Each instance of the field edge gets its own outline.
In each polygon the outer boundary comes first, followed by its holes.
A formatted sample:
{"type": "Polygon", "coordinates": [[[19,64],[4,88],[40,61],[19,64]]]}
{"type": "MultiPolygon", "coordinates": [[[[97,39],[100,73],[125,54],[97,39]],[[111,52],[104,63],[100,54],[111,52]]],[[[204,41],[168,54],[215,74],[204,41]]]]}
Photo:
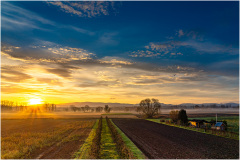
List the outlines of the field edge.
{"type": "Polygon", "coordinates": [[[147,158],[137,146],[123,133],[112,120],[111,118],[110,120],[111,122],[118,132],[120,136],[121,136],[123,140],[126,145],[130,150],[136,158],[137,159],[147,159],[147,158]]]}

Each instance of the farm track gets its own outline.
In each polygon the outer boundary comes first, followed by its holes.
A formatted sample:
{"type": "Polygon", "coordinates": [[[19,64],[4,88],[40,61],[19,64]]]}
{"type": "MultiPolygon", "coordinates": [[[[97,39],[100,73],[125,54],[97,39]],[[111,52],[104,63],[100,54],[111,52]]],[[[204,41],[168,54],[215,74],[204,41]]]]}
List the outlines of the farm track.
{"type": "Polygon", "coordinates": [[[57,142],[50,147],[46,147],[33,153],[34,160],[35,159],[71,159],[74,152],[78,150],[80,145],[81,145],[85,142],[84,141],[88,135],[91,130],[92,129],[77,129],[69,132],[68,133],[64,139],[63,137],[63,141],[71,136],[75,134],[78,134],[83,135],[81,138],[73,141],[61,142],[57,142]]]}
{"type": "Polygon", "coordinates": [[[156,123],[140,119],[112,119],[113,122],[131,139],[148,158],[153,159],[177,159],[175,158],[187,159],[191,158],[192,159],[239,159],[239,141],[202,133],[196,132],[174,127],[156,123]]]}

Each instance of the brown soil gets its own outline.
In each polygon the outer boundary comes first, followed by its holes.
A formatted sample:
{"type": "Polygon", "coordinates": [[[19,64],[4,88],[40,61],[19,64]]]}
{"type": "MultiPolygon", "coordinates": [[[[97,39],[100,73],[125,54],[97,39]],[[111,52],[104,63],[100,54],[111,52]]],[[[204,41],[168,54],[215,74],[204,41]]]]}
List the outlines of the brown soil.
{"type": "Polygon", "coordinates": [[[153,159],[190,159],[239,159],[239,141],[216,136],[183,129],[165,125],[152,122],[146,120],[138,119],[112,119],[115,124],[131,139],[148,158],[153,159]]]}
{"type": "Polygon", "coordinates": [[[75,140],[63,142],[61,143],[56,143],[50,147],[45,147],[39,150],[36,150],[34,153],[33,152],[31,157],[32,157],[35,159],[68,159],[75,158],[71,156],[73,156],[74,152],[76,152],[84,142],[88,135],[91,130],[92,129],[77,129],[79,130],[75,130],[67,135],[63,140],[68,138],[72,135],[81,135],[81,137],[75,140]]]}

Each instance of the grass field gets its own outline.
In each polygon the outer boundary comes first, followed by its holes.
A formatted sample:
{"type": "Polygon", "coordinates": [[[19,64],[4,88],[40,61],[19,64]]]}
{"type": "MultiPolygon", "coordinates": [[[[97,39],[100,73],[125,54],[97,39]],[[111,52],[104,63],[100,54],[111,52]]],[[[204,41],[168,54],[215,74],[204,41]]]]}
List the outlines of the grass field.
{"type": "MultiPolygon", "coordinates": [[[[239,133],[239,116],[224,116],[220,117],[217,117],[218,121],[221,121],[226,120],[228,125],[228,131],[233,132],[239,133]]],[[[203,119],[208,121],[212,120],[216,120],[216,118],[214,117],[198,117],[196,118],[188,118],[191,119],[203,119]]]]}
{"type": "Polygon", "coordinates": [[[75,144],[76,141],[84,141],[94,124],[96,120],[62,119],[33,119],[31,120],[27,119],[25,120],[2,120],[2,126],[1,149],[1,158],[6,159],[36,158],[34,157],[34,153],[42,149],[47,148],[53,145],[59,148],[63,147],[65,144],[73,142],[75,144]]]}
{"type": "MultiPolygon", "coordinates": [[[[228,130],[227,128],[228,134],[224,135],[223,133],[223,135],[219,133],[218,132],[218,136],[221,136],[229,138],[236,139],[238,140],[239,138],[238,133],[239,135],[239,117],[237,116],[225,116],[221,117],[218,117],[218,119],[219,121],[224,120],[226,120],[228,125],[228,130]],[[230,131],[235,133],[235,135],[231,135],[230,131]]],[[[212,131],[210,130],[205,131],[204,129],[198,128],[194,128],[185,126],[181,126],[173,124],[168,124],[164,122],[160,122],[160,119],[146,119],[153,122],[154,122],[163,124],[172,126],[189,130],[200,132],[207,134],[212,134],[212,131]]],[[[209,121],[213,119],[214,121],[215,119],[215,117],[199,117],[195,118],[189,118],[189,120],[192,119],[203,119],[209,121]]]]}

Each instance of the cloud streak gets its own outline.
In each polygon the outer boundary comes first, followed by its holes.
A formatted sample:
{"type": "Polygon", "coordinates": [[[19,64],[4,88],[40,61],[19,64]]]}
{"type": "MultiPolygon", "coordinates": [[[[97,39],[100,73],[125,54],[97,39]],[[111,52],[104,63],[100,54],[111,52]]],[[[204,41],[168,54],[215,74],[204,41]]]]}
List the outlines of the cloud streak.
{"type": "Polygon", "coordinates": [[[109,15],[109,10],[115,10],[114,5],[116,2],[98,1],[94,1],[84,2],[86,1],[78,2],[63,2],[57,1],[59,2],[47,2],[48,4],[53,5],[58,7],[64,12],[79,16],[80,17],[86,17],[90,18],[105,15],[103,16],[109,15]]]}
{"type": "Polygon", "coordinates": [[[221,54],[238,55],[239,53],[239,49],[238,47],[228,46],[212,41],[203,39],[203,36],[201,36],[196,32],[192,31],[186,32],[188,31],[179,30],[176,34],[176,36],[171,38],[171,41],[167,40],[168,41],[158,42],[151,42],[142,49],[135,51],[133,51],[129,52],[129,56],[134,57],[150,57],[159,58],[168,56],[169,57],[175,57],[185,55],[184,51],[192,52],[192,54],[221,54]]]}

